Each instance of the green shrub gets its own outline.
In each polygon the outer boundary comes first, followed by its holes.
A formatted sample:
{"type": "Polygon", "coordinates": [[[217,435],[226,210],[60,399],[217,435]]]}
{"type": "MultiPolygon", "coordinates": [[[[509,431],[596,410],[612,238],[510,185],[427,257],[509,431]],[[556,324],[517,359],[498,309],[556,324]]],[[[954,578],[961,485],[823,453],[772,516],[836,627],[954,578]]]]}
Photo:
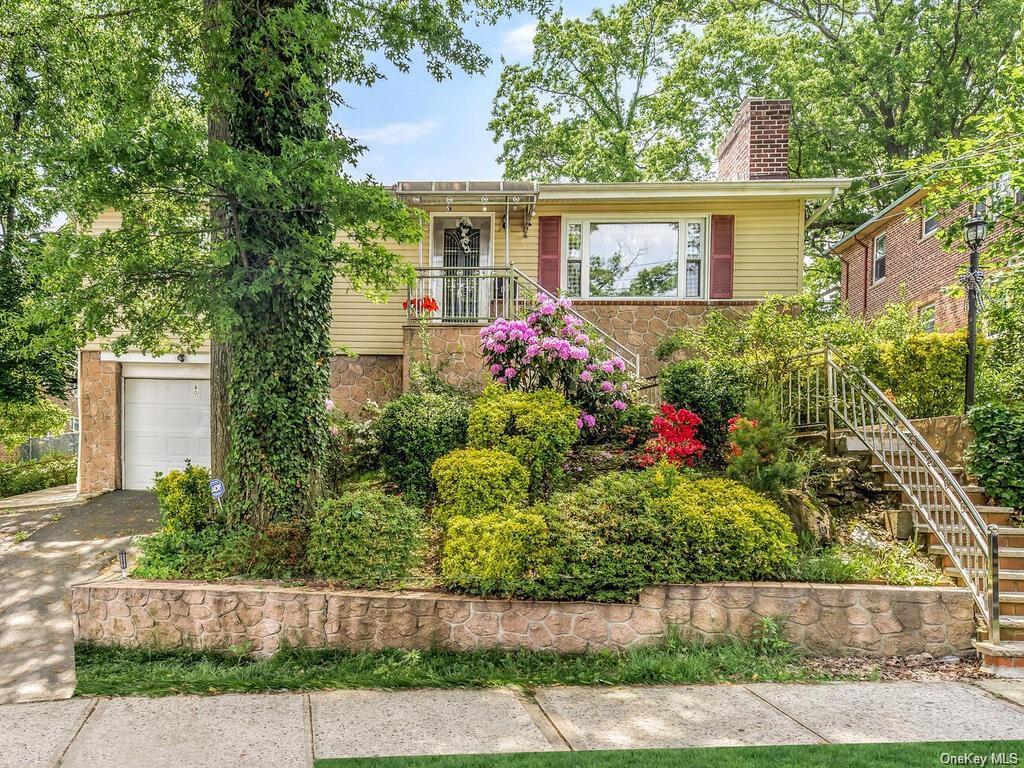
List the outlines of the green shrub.
{"type": "Polygon", "coordinates": [[[739,413],[748,396],[749,382],[741,364],[728,358],[713,360],[691,359],[672,364],[663,369],[659,375],[663,400],[678,408],[682,407],[696,414],[703,420],[696,436],[705,446],[704,458],[711,464],[718,465],[723,461],[729,419],[739,413]]]}
{"type": "Polygon", "coordinates": [[[466,444],[469,405],[464,398],[431,393],[404,395],[384,407],[377,425],[381,466],[387,479],[416,502],[424,501],[433,490],[430,473],[434,460],[466,444]]]}
{"type": "Polygon", "coordinates": [[[511,454],[499,450],[467,448],[454,451],[439,459],[433,465],[432,474],[437,490],[437,505],[434,516],[439,521],[454,516],[475,517],[480,515],[503,512],[523,505],[527,500],[529,476],[522,464],[511,454]]]}
{"type": "Polygon", "coordinates": [[[202,467],[193,466],[190,461],[186,460],[185,470],[173,470],[165,474],[157,473],[155,481],[155,494],[161,514],[161,522],[163,530],[175,532],[198,531],[215,520],[212,511],[212,499],[209,486],[210,478],[209,471],[202,467]]]}
{"type": "Polygon", "coordinates": [[[324,479],[327,489],[332,493],[339,493],[347,482],[366,473],[372,472],[380,467],[380,454],[379,437],[376,422],[372,419],[355,419],[345,416],[331,416],[331,434],[324,466],[324,479]]]}
{"type": "Polygon", "coordinates": [[[309,566],[317,577],[342,580],[352,586],[369,587],[408,577],[421,561],[423,538],[423,517],[420,509],[406,504],[401,498],[371,490],[346,492],[337,498],[322,501],[311,523],[307,547],[309,566]]]}
{"type": "Polygon", "coordinates": [[[967,453],[969,471],[979,479],[979,483],[999,504],[1012,507],[1017,510],[1024,510],[1024,406],[989,403],[973,407],[967,416],[976,436],[967,453]]]}
{"type": "Polygon", "coordinates": [[[250,546],[254,532],[247,527],[228,528],[218,522],[198,530],[162,529],[153,535],[142,538],[140,544],[141,553],[139,561],[132,575],[137,578],[152,579],[186,579],[209,580],[221,579],[246,573],[251,560],[250,546]]]}
{"type": "Polygon", "coordinates": [[[778,497],[783,490],[799,488],[809,469],[806,464],[798,459],[794,454],[795,439],[792,425],[781,418],[775,405],[768,401],[756,400],[748,403],[741,416],[730,420],[729,431],[730,438],[727,454],[726,476],[742,483],[753,490],[778,497]]]}
{"type": "Polygon", "coordinates": [[[792,568],[796,542],[788,517],[772,501],[731,480],[693,479],[664,464],[639,472],[611,472],[571,492],[556,494],[551,500],[523,513],[452,519],[442,561],[444,582],[480,594],[496,593],[548,599],[634,600],[644,586],[660,583],[779,578],[792,568]]]}
{"type": "Polygon", "coordinates": [[[516,457],[530,474],[530,499],[544,498],[551,491],[560,476],[567,454],[579,436],[576,409],[559,393],[552,390],[540,390],[533,392],[507,391],[491,385],[475,403],[469,417],[469,445],[478,448],[492,448],[505,451],[516,457]]]}
{"type": "Polygon", "coordinates": [[[877,359],[868,364],[867,373],[881,389],[890,393],[896,405],[911,418],[921,418],[961,413],[963,409],[964,383],[966,352],[966,331],[952,333],[919,333],[895,342],[879,343],[877,359]]]}
{"type": "Polygon", "coordinates": [[[549,568],[554,559],[547,523],[542,515],[528,512],[516,512],[509,514],[491,514],[474,517],[452,517],[448,523],[441,564],[442,581],[448,587],[482,595],[501,594],[517,594],[530,597],[545,569],[549,568]]]}
{"type": "Polygon", "coordinates": [[[31,461],[7,463],[0,464],[0,498],[31,492],[57,486],[75,483],[77,474],[77,459],[75,455],[53,453],[31,461]]]}
{"type": "Polygon", "coordinates": [[[71,414],[64,408],[46,397],[30,402],[0,402],[0,444],[13,451],[31,438],[57,434],[63,431],[71,414]]]}

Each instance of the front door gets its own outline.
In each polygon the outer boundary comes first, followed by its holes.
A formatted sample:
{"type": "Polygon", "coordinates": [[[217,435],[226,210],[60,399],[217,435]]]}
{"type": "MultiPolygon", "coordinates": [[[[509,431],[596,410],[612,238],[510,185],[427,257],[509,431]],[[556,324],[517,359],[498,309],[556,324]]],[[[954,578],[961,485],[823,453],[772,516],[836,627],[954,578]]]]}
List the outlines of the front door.
{"type": "Polygon", "coordinates": [[[439,261],[443,271],[440,287],[440,319],[444,322],[477,322],[487,314],[481,311],[486,305],[487,281],[481,277],[480,268],[490,261],[490,218],[458,216],[454,217],[440,217],[435,220],[434,244],[435,262],[439,261]]]}

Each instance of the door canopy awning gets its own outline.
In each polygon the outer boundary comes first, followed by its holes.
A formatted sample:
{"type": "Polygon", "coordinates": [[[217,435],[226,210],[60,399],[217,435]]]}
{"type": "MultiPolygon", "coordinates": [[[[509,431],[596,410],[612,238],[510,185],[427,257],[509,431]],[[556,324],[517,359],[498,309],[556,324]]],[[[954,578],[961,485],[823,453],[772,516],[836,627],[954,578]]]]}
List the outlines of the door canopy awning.
{"type": "MultiPolygon", "coordinates": [[[[539,190],[538,182],[520,181],[406,181],[395,184],[392,189],[395,195],[406,204],[418,207],[443,206],[449,210],[479,206],[485,212],[490,207],[503,212],[506,216],[511,212],[523,211],[523,234],[525,238],[532,223],[539,190]]],[[[508,221],[503,218],[503,227],[508,221]]]]}

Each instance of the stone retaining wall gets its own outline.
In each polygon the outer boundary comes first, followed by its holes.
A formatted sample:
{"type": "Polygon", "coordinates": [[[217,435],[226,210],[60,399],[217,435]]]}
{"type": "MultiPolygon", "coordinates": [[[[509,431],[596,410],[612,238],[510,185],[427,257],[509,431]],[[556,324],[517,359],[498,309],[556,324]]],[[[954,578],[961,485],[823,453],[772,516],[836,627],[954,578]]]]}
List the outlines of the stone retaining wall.
{"type": "Polygon", "coordinates": [[[928,652],[937,655],[969,651],[973,632],[973,604],[967,592],[962,589],[762,583],[652,586],[643,590],[638,604],[481,599],[435,592],[336,591],[251,584],[213,584],[130,580],[98,582],[74,587],[71,595],[75,640],[111,645],[175,647],[183,645],[210,649],[247,648],[252,655],[268,656],[284,644],[349,649],[448,647],[463,650],[498,647],[569,652],[625,648],[662,639],[672,626],[684,636],[714,640],[728,636],[750,637],[764,616],[782,616],[785,636],[815,654],[876,656],[928,652]]]}

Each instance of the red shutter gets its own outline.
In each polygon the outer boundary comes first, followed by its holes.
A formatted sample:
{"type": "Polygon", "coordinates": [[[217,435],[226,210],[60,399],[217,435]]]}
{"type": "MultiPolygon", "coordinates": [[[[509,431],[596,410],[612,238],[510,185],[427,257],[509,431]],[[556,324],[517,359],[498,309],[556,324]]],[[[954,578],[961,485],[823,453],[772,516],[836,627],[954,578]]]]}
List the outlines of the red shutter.
{"type": "Polygon", "coordinates": [[[731,215],[712,215],[711,220],[710,259],[710,299],[725,299],[732,298],[733,294],[734,246],[734,227],[735,217],[731,215]]]}
{"type": "Polygon", "coordinates": [[[542,287],[553,294],[557,294],[560,286],[560,274],[561,216],[540,216],[539,220],[538,281],[542,287]]]}

